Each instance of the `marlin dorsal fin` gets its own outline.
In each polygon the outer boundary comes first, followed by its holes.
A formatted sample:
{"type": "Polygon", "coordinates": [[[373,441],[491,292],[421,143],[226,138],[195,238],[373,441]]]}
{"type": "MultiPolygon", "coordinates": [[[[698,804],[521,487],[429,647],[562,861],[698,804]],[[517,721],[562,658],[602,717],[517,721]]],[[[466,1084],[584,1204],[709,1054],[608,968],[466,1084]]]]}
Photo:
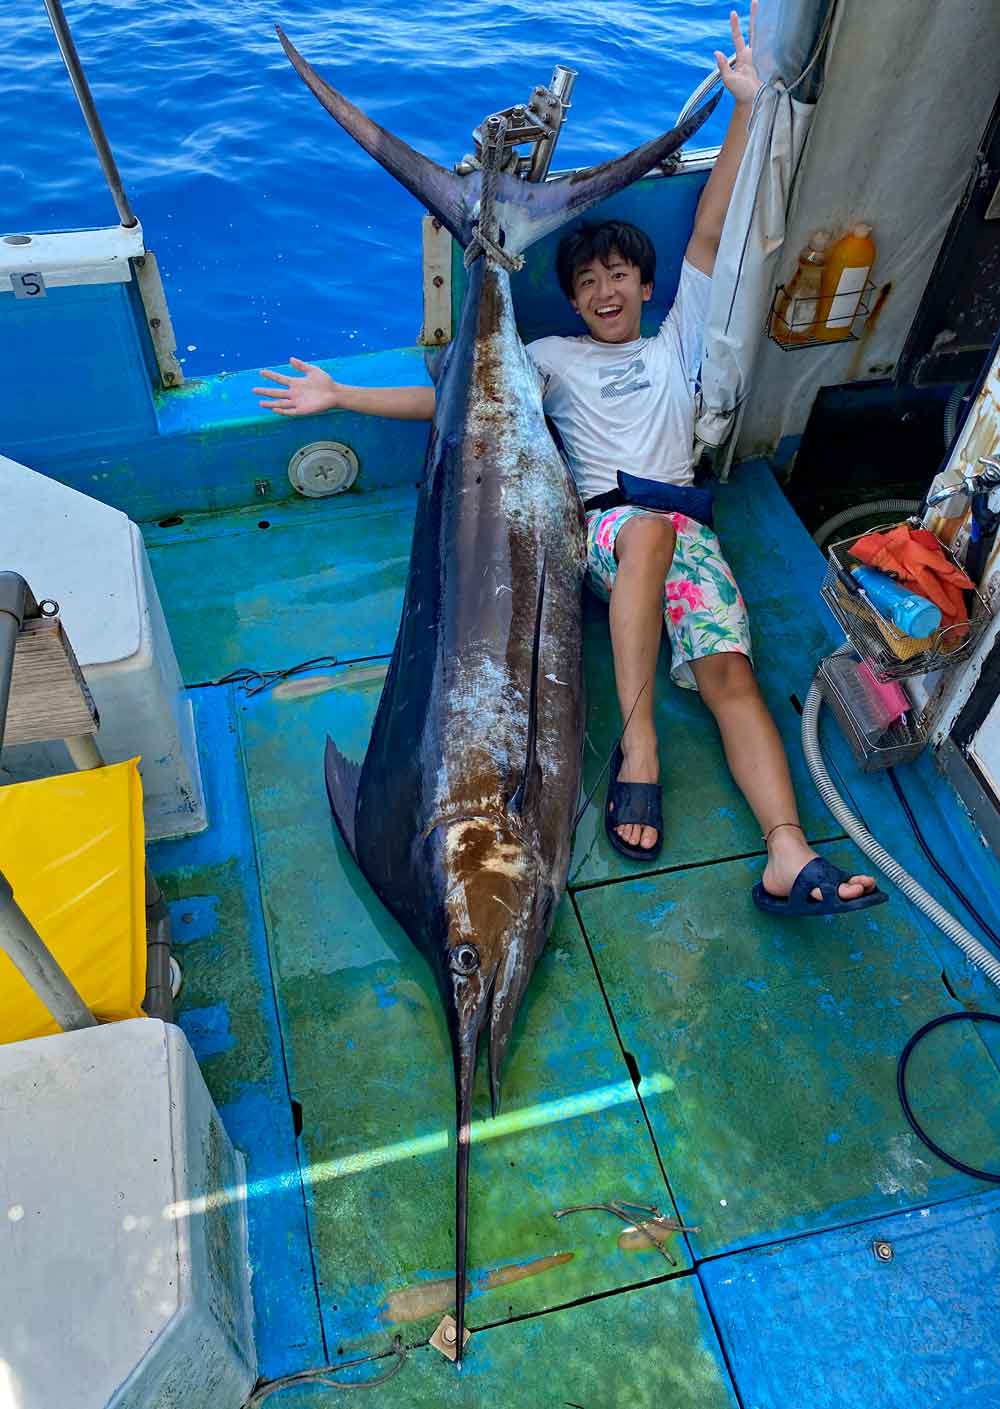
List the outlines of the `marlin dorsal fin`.
{"type": "Polygon", "coordinates": [[[547,568],[547,552],[543,558],[538,589],[532,654],[528,709],[526,755],[524,769],[520,784],[508,803],[507,812],[516,812],[523,815],[541,787],[541,772],[537,757],[537,725],[542,619],[547,568]]]}
{"type": "Polygon", "coordinates": [[[361,772],[361,766],[346,758],[328,736],[325,753],[325,775],[328,798],[333,815],[339,831],[353,858],[357,863],[356,822],[356,805],[361,772]]]}

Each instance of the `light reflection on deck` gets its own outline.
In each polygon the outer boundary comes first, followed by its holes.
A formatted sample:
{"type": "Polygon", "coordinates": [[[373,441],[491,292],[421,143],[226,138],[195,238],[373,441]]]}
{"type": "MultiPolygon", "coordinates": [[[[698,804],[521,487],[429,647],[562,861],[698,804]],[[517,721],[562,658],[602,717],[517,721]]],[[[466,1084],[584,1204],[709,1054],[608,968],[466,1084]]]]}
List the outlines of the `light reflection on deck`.
{"type": "MultiPolygon", "coordinates": [[[[233,1202],[266,1197],[302,1182],[311,1186],[448,1148],[451,1132],[442,1128],[424,1135],[310,1165],[301,1171],[295,1170],[167,1205],[163,1212],[164,1219],[179,1220],[233,1202]]],[[[577,1094],[503,1113],[499,1117],[472,1122],[471,1133],[472,1144],[554,1124],[628,1103],[636,1098],[636,1089],[631,1081],[610,1084],[577,1094]]],[[[665,1073],[654,1073],[640,1081],[638,1095],[644,1098],[673,1090],[673,1081],[665,1073]]]]}

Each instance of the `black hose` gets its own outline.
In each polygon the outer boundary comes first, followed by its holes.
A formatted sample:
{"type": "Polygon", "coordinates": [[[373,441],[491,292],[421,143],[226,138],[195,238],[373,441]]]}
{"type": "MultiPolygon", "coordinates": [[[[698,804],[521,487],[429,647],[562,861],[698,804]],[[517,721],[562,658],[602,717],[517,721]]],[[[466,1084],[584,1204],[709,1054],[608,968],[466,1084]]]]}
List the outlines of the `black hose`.
{"type": "Polygon", "coordinates": [[[1000,1172],[993,1172],[969,1166],[946,1152],[928,1136],[913,1114],[906,1089],[906,1070],[909,1059],[916,1045],[935,1028],[948,1023],[963,1021],[1000,1023],[1000,1016],[974,1011],[948,1012],[926,1023],[910,1037],[900,1056],[897,1067],[897,1090],[904,1114],[910,1126],[919,1139],[946,1164],[974,1178],[1000,1185],[1000,1172]]]}
{"type": "Polygon", "coordinates": [[[985,935],[1000,949],[1000,937],[991,927],[940,864],[923,835],[915,816],[902,790],[893,767],[886,770],[890,781],[911,828],[922,851],[934,870],[980,927],[985,935]]]}

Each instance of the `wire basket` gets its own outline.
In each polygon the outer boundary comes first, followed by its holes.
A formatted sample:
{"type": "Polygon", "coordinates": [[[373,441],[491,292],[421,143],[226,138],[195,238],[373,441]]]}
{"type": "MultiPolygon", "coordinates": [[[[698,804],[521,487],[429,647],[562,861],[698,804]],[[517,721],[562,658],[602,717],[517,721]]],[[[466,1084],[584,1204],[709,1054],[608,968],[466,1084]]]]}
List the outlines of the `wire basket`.
{"type": "Polygon", "coordinates": [[[862,772],[871,773],[913,760],[922,752],[928,741],[931,721],[927,710],[918,713],[912,707],[903,718],[887,723],[885,715],[879,712],[878,704],[859,676],[860,656],[843,652],[822,659],[817,672],[816,682],[822,696],[836,718],[862,772]]]}
{"type": "MultiPolygon", "coordinates": [[[[785,297],[786,285],[777,285],[766,321],[766,334],[785,351],[820,346],[826,347],[857,340],[874,304],[875,286],[870,279],[865,281],[846,326],[837,328],[834,332],[821,337],[817,330],[823,327],[830,317],[835,301],[855,297],[855,295],[830,295],[820,298],[793,298],[787,306],[785,297]]],[[[844,323],[844,319],[838,316],[837,322],[844,323]]]]}
{"type": "MultiPolygon", "coordinates": [[[[966,594],[970,602],[970,619],[923,638],[906,636],[862,595],[849,570],[862,563],[851,555],[853,546],[861,534],[830,545],[828,566],[820,592],[853,647],[870,666],[880,681],[901,680],[954,665],[970,655],[990,619],[990,609],[985,597],[975,589],[966,594]]],[[[937,540],[947,560],[960,569],[955,557],[941,541],[937,540]]],[[[887,533],[900,525],[890,524],[870,532],[887,533]]],[[[908,520],[910,526],[919,527],[919,520],[908,520]]]]}

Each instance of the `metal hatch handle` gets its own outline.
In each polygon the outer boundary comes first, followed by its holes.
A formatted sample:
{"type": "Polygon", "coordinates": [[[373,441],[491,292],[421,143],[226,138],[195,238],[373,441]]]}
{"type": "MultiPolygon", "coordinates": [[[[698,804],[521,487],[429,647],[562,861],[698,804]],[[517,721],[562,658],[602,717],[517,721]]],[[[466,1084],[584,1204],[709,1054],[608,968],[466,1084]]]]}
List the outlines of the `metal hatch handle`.
{"type": "Polygon", "coordinates": [[[44,0],[46,10],[105,177],[123,227],[131,228],[137,225],[138,221],[131,208],[81,64],[60,0],[44,0]]]}

